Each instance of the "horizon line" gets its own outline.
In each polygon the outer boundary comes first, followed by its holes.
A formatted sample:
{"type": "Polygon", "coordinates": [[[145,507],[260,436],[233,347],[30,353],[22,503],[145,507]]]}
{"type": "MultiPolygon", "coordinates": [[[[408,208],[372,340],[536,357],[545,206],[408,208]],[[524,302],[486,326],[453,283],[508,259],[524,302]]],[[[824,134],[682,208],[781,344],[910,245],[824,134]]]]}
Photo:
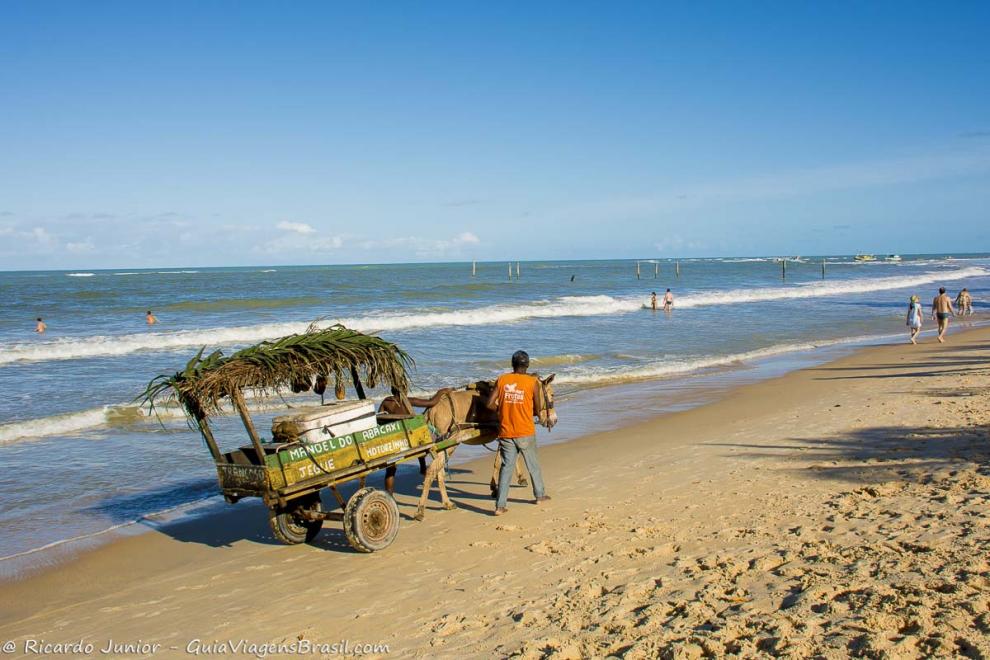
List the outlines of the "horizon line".
{"type": "MultiPolygon", "coordinates": [[[[0,274],[15,273],[52,273],[128,271],[158,271],[164,269],[175,271],[181,269],[199,269],[208,270],[264,268],[335,268],[381,266],[446,265],[457,264],[505,264],[589,262],[605,262],[609,261],[653,263],[658,261],[705,260],[742,258],[761,259],[794,258],[823,259],[842,257],[853,257],[859,254],[876,254],[874,253],[836,253],[832,254],[799,255],[794,257],[777,254],[743,254],[714,256],[650,257],[572,259],[521,259],[426,261],[341,263],[333,264],[257,264],[218,266],[206,266],[186,265],[130,267],[126,266],[110,267],[82,267],[62,269],[23,269],[1,270],[0,274]]],[[[990,257],[990,252],[935,252],[933,253],[905,253],[898,256],[907,257],[952,258],[957,256],[966,257],[990,257]]]]}

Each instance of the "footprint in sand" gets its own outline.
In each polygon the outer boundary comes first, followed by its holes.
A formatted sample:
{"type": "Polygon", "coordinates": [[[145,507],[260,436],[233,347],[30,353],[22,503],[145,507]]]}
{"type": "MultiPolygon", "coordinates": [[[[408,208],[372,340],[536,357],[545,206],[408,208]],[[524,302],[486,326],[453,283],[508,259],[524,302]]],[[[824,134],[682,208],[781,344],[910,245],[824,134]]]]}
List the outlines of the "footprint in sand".
{"type": "Polygon", "coordinates": [[[541,541],[541,542],[527,546],[525,549],[536,554],[545,555],[559,554],[563,552],[563,548],[560,546],[551,542],[545,541],[541,541]]]}

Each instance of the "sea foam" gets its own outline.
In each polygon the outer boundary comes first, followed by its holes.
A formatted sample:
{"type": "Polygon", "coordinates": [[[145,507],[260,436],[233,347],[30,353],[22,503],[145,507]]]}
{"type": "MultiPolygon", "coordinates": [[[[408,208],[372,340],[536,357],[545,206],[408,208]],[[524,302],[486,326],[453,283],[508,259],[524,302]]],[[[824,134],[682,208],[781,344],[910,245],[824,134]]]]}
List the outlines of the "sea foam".
{"type": "MultiPolygon", "coordinates": [[[[310,324],[306,322],[280,323],[120,335],[106,335],[20,343],[0,344],[0,366],[13,363],[123,356],[137,352],[170,351],[203,346],[228,346],[252,343],[285,335],[304,332],[310,324]]],[[[322,325],[341,323],[350,328],[365,332],[392,332],[433,327],[497,325],[536,319],[614,315],[639,311],[647,301],[642,298],[620,298],[600,294],[596,296],[569,296],[523,303],[503,304],[460,310],[369,315],[329,320],[322,325]]],[[[825,281],[777,287],[703,291],[675,297],[675,309],[793,300],[886,291],[916,287],[928,284],[990,275],[990,271],[981,267],[969,267],[956,270],[940,270],[916,275],[825,281]]]]}
{"type": "MultiPolygon", "coordinates": [[[[601,367],[587,366],[582,363],[600,356],[566,355],[534,360],[534,367],[554,367],[558,369],[555,381],[558,385],[569,385],[576,389],[665,378],[756,361],[790,353],[804,352],[823,348],[889,340],[901,335],[873,335],[805,342],[780,344],[744,352],[710,357],[690,356],[678,359],[651,360],[644,364],[641,357],[636,359],[636,363],[601,367]]],[[[73,436],[99,429],[122,424],[159,423],[184,423],[185,413],[176,405],[157,406],[154,415],[150,415],[147,408],[131,404],[115,404],[69,413],[34,419],[11,422],[0,426],[0,446],[33,441],[48,437],[73,436]]],[[[309,394],[295,395],[285,392],[278,396],[263,396],[249,391],[245,394],[253,414],[283,410],[288,406],[313,405],[317,402],[309,394]]],[[[221,415],[233,415],[235,410],[229,405],[224,405],[221,415]]],[[[433,392],[417,391],[414,396],[429,397],[433,392]]]]}

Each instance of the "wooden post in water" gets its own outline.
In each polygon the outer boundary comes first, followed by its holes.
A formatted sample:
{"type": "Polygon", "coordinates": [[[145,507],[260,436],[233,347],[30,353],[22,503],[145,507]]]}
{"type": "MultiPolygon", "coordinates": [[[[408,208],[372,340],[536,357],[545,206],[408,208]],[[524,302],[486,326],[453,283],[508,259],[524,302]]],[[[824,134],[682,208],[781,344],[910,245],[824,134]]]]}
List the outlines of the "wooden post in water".
{"type": "Polygon", "coordinates": [[[516,277],[517,279],[520,278],[520,262],[517,261],[516,264],[516,277]]]}
{"type": "Polygon", "coordinates": [[[655,262],[655,271],[654,278],[657,279],[659,274],[659,262],[655,262]]]}
{"type": "Polygon", "coordinates": [[[678,260],[675,264],[675,273],[676,277],[680,277],[680,267],[679,262],[678,260]]]}
{"type": "Polygon", "coordinates": [[[781,260],[782,272],[782,279],[786,279],[786,258],[782,258],[781,260]]]}
{"type": "Polygon", "coordinates": [[[510,282],[512,279],[512,266],[511,261],[508,265],[508,275],[510,282]]]}
{"type": "Polygon", "coordinates": [[[640,273],[640,263],[641,262],[637,261],[636,266],[636,272],[637,280],[639,280],[641,276],[640,273]]]}
{"type": "Polygon", "coordinates": [[[821,276],[823,280],[825,279],[826,275],[826,262],[825,258],[822,259],[821,270],[821,276]]]}
{"type": "Polygon", "coordinates": [[[476,261],[475,259],[472,263],[472,277],[476,276],[476,261]]]}

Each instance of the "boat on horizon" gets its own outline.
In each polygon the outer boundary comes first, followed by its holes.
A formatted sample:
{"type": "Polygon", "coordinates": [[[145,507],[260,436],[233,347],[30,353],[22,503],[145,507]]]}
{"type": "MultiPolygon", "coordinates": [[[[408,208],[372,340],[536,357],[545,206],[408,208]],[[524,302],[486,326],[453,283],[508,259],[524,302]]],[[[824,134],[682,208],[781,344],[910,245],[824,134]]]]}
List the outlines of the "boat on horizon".
{"type": "Polygon", "coordinates": [[[854,260],[858,262],[871,262],[876,261],[876,256],[871,254],[861,254],[855,254],[854,260]]]}
{"type": "Polygon", "coordinates": [[[901,262],[903,258],[899,255],[895,254],[888,254],[884,259],[884,261],[889,262],[901,262]]]}

